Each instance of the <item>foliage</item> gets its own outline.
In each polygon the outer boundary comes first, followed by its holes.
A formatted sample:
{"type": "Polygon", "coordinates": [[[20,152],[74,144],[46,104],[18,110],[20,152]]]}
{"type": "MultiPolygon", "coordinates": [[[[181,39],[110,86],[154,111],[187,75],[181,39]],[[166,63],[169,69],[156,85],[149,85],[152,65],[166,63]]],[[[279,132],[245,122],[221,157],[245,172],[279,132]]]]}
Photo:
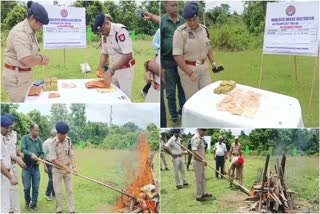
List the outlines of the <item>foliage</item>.
{"type": "Polygon", "coordinates": [[[254,35],[258,35],[264,32],[265,21],[267,1],[246,1],[244,5],[245,6],[243,14],[243,20],[247,27],[250,32],[256,34],[254,35]]]}

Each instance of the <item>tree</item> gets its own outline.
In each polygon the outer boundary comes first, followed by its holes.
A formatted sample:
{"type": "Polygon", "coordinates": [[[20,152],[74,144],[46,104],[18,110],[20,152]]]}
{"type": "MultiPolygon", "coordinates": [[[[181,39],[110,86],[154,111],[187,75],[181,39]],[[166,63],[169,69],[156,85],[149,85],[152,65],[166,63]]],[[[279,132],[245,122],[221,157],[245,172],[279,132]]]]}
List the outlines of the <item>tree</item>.
{"type": "Polygon", "coordinates": [[[256,35],[260,34],[260,33],[264,32],[266,9],[267,1],[246,1],[244,4],[243,20],[247,27],[250,32],[255,34],[256,35]]]}
{"type": "Polygon", "coordinates": [[[84,140],[89,142],[95,145],[99,145],[103,143],[105,138],[107,137],[109,133],[109,129],[107,124],[106,123],[96,122],[92,122],[88,121],[85,132],[86,133],[85,138],[84,140]]]}
{"type": "Polygon", "coordinates": [[[126,123],[122,126],[123,128],[128,130],[128,132],[136,132],[136,131],[140,130],[139,125],[138,127],[135,123],[131,122],[128,122],[126,123]]]}
{"type": "MultiPolygon", "coordinates": [[[[17,4],[15,4],[15,6],[11,9],[6,10],[4,11],[6,16],[5,17],[2,22],[2,30],[8,31],[14,26],[25,19],[26,17],[26,8],[21,6],[17,4]]],[[[1,12],[3,12],[2,7],[1,5],[1,12]]],[[[1,14],[1,18],[3,18],[3,14],[1,14]]],[[[3,4],[3,1],[0,3],[3,4]]],[[[11,3],[6,3],[9,4],[11,3]]],[[[9,6],[11,5],[6,5],[9,6]]]]}
{"type": "Polygon", "coordinates": [[[17,5],[17,2],[15,1],[1,1],[1,19],[3,22],[6,18],[9,12],[13,10],[12,9],[17,5]]]}
{"type": "Polygon", "coordinates": [[[159,148],[159,142],[160,144],[159,138],[160,134],[160,130],[155,124],[151,123],[146,128],[146,134],[148,142],[153,150],[158,150],[159,148]]]}
{"type": "Polygon", "coordinates": [[[89,26],[93,26],[95,18],[98,14],[99,12],[108,13],[107,9],[104,6],[101,1],[86,1],[78,0],[72,4],[74,5],[72,6],[78,7],[82,7],[86,9],[86,25],[89,26]]]}
{"type": "Polygon", "coordinates": [[[71,112],[70,115],[70,130],[68,134],[74,144],[78,144],[80,141],[85,139],[86,134],[85,129],[86,131],[86,110],[85,112],[86,107],[85,104],[71,104],[70,107],[71,112]]]}
{"type": "Polygon", "coordinates": [[[69,119],[66,104],[52,104],[50,111],[51,115],[50,116],[50,121],[53,127],[54,126],[55,128],[56,123],[60,121],[68,122],[69,119]]]}

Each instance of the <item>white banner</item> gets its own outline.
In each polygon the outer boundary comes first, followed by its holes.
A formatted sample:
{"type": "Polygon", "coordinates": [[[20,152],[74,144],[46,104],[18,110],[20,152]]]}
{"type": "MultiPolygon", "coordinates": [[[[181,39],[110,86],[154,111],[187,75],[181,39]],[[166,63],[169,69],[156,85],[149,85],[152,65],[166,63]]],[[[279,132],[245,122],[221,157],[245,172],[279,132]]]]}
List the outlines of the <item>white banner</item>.
{"type": "Polygon", "coordinates": [[[308,56],[318,56],[319,40],[319,2],[289,2],[269,3],[268,1],[267,6],[265,28],[264,37],[263,54],[301,55],[308,56]]]}
{"type": "Polygon", "coordinates": [[[49,24],[43,26],[43,41],[44,49],[74,48],[86,48],[86,27],[85,8],[70,7],[56,6],[45,6],[49,16],[49,24]]]}

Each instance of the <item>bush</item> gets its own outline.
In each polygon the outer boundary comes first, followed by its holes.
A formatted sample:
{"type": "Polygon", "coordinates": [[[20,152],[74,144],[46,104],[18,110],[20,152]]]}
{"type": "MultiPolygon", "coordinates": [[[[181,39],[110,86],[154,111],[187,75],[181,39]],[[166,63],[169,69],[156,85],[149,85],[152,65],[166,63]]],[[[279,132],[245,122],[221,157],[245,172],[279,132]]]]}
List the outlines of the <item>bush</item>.
{"type": "Polygon", "coordinates": [[[233,51],[241,51],[250,49],[254,49],[262,46],[263,40],[263,35],[255,36],[249,33],[250,32],[246,29],[245,25],[221,25],[210,28],[209,31],[211,37],[211,41],[213,48],[225,49],[233,51]]]}
{"type": "Polygon", "coordinates": [[[136,40],[150,40],[150,42],[153,38],[154,37],[149,35],[143,34],[137,34],[136,36],[136,40]]]}

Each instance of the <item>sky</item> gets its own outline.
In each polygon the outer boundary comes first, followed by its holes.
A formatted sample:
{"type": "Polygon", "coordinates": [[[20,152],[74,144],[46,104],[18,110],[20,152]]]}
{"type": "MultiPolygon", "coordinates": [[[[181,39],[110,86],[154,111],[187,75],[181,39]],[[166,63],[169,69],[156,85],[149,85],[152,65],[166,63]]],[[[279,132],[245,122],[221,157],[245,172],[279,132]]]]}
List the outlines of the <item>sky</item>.
{"type": "MultiPolygon", "coordinates": [[[[148,104],[142,103],[140,104],[116,104],[112,105],[112,124],[118,125],[122,125],[128,122],[133,122],[141,128],[146,128],[147,124],[153,123],[157,125],[160,124],[160,108],[158,104],[148,104]]],[[[105,122],[109,123],[110,111],[110,105],[104,104],[86,104],[86,119],[95,122],[105,122]]],[[[36,108],[33,104],[26,104],[20,104],[17,110],[18,112],[27,113],[35,109],[40,111],[44,115],[49,115],[50,113],[51,104],[37,104],[36,108]]],[[[70,108],[67,106],[68,110],[70,108]]]]}

